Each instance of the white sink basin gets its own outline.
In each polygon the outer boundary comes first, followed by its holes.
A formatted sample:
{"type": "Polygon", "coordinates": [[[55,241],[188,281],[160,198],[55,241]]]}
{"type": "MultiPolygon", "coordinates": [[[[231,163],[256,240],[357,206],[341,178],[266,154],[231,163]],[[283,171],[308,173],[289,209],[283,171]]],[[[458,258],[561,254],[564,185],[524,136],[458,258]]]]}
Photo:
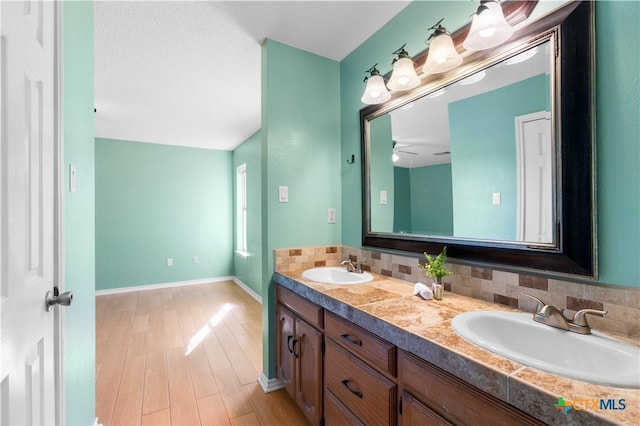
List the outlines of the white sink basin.
{"type": "Polygon", "coordinates": [[[574,379],[605,385],[629,388],[640,388],[640,347],[635,346],[596,332],[590,335],[581,335],[534,322],[530,313],[516,313],[489,311],[475,311],[457,315],[452,321],[452,326],[456,333],[468,341],[511,360],[548,372],[574,379]]]}
{"type": "Polygon", "coordinates": [[[302,275],[303,278],[320,283],[327,284],[336,284],[341,285],[356,284],[360,284],[372,281],[372,275],[366,272],[360,273],[347,272],[346,269],[342,267],[318,267],[310,269],[304,271],[302,275]]]}

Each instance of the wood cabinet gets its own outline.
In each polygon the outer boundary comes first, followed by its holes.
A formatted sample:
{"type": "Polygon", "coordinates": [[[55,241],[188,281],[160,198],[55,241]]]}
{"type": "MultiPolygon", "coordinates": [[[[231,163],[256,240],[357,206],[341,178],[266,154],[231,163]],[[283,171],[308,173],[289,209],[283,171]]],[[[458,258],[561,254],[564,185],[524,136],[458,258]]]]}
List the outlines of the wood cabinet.
{"type": "Polygon", "coordinates": [[[396,346],[343,318],[329,312],[325,312],[325,330],[326,340],[325,363],[325,401],[327,426],[344,424],[391,425],[396,424],[396,386],[394,377],[396,372],[396,346]]]}
{"type": "Polygon", "coordinates": [[[542,425],[543,423],[516,408],[410,353],[399,349],[391,343],[355,324],[318,306],[280,286],[276,286],[276,313],[277,319],[276,342],[276,375],[313,425],[382,425],[422,426],[469,425],[542,425]]]}
{"type": "Polygon", "coordinates": [[[326,343],[325,364],[325,396],[330,394],[335,397],[361,422],[368,425],[377,425],[386,426],[395,424],[396,396],[396,384],[382,375],[358,358],[337,344],[333,340],[327,339],[326,343]]]}
{"type": "Polygon", "coordinates": [[[362,328],[336,315],[329,312],[325,312],[325,335],[330,338],[377,369],[394,377],[396,376],[396,346],[362,328]]]}
{"type": "Polygon", "coordinates": [[[441,425],[458,424],[481,425],[487,424],[498,425],[543,425],[543,423],[523,412],[410,353],[403,351],[399,351],[399,386],[402,390],[401,398],[400,425],[441,425]]]}
{"type": "Polygon", "coordinates": [[[323,382],[323,358],[322,353],[323,333],[317,328],[321,328],[323,321],[321,308],[307,301],[284,289],[277,287],[276,296],[278,302],[276,306],[277,325],[276,334],[276,375],[312,424],[318,426],[322,424],[323,382]]]}

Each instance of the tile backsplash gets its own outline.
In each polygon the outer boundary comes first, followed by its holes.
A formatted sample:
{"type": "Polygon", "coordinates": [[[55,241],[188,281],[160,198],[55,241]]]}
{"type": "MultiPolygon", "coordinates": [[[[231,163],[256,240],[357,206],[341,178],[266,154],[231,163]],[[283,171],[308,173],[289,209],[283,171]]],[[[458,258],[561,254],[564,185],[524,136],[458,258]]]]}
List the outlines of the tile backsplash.
{"type": "MultiPolygon", "coordinates": [[[[510,306],[533,312],[536,302],[520,293],[528,293],[559,308],[572,312],[580,309],[589,308],[609,311],[604,318],[589,316],[589,322],[593,329],[634,337],[640,337],[640,289],[598,286],[562,280],[450,263],[448,266],[453,273],[443,279],[444,290],[486,301],[510,306]]],[[[414,283],[430,281],[418,265],[422,258],[384,253],[348,246],[324,246],[320,247],[306,247],[274,250],[275,270],[281,272],[304,269],[320,266],[338,266],[342,260],[347,258],[362,263],[364,270],[414,283]]]]}

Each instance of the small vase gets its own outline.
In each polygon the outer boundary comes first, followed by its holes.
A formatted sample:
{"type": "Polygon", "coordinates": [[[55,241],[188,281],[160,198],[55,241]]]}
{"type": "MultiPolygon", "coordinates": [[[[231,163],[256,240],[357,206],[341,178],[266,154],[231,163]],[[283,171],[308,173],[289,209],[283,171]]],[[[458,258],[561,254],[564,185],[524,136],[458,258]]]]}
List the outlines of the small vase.
{"type": "Polygon", "coordinates": [[[439,281],[441,280],[437,280],[433,282],[432,287],[433,296],[435,300],[442,300],[443,294],[443,287],[441,283],[439,281]]]}

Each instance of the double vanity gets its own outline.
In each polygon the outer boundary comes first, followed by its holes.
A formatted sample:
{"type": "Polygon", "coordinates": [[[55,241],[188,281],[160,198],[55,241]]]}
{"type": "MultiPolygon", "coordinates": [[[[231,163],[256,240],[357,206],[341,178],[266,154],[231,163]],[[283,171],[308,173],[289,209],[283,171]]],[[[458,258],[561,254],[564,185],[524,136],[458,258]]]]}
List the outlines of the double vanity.
{"type": "Polygon", "coordinates": [[[313,424],[416,424],[635,424],[640,416],[639,363],[637,341],[624,342],[596,332],[585,336],[535,323],[531,315],[500,305],[492,304],[447,292],[443,300],[424,300],[413,295],[413,283],[371,273],[359,274],[336,268],[276,272],[276,374],[313,424]]]}

